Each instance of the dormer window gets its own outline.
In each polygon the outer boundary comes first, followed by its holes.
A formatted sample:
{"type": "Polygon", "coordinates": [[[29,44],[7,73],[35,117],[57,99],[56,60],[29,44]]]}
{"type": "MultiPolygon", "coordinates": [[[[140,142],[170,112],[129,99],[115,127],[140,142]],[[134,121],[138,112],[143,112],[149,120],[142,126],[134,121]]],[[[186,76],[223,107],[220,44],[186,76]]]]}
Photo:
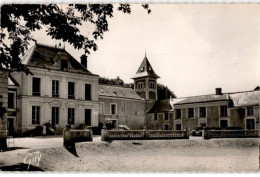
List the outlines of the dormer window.
{"type": "Polygon", "coordinates": [[[68,61],[64,60],[61,60],[61,71],[63,71],[67,72],[68,70],[68,61]]]}
{"type": "Polygon", "coordinates": [[[144,71],[144,67],[142,67],[141,70],[142,73],[144,71]]]}
{"type": "Polygon", "coordinates": [[[151,67],[148,67],[148,70],[151,71],[152,70],[151,67]]]}

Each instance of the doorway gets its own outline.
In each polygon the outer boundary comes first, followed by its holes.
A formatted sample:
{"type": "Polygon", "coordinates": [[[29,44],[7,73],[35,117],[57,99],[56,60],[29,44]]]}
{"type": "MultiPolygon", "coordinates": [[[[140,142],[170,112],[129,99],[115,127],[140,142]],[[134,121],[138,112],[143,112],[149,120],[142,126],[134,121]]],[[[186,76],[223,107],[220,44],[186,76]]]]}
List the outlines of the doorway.
{"type": "Polygon", "coordinates": [[[246,129],[249,130],[255,130],[255,119],[246,119],[246,129]]]}
{"type": "Polygon", "coordinates": [[[227,128],[228,126],[228,120],[220,120],[220,128],[227,128]]]}
{"type": "Polygon", "coordinates": [[[7,124],[8,134],[9,136],[13,136],[14,134],[14,118],[10,118],[6,119],[8,120],[7,124]]]}

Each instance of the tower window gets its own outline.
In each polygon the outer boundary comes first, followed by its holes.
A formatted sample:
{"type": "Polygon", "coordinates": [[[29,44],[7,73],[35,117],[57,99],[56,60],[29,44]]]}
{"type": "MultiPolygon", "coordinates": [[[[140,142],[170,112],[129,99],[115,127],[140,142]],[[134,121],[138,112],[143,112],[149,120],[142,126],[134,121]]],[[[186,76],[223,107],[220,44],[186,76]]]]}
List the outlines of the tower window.
{"type": "Polygon", "coordinates": [[[150,82],[149,85],[150,88],[155,88],[155,83],[154,82],[150,82]]]}
{"type": "Polygon", "coordinates": [[[140,81],[137,85],[138,90],[139,89],[142,89],[143,87],[143,83],[141,82],[140,81]]]}
{"type": "Polygon", "coordinates": [[[144,71],[144,67],[142,67],[141,70],[142,73],[144,71]]]}

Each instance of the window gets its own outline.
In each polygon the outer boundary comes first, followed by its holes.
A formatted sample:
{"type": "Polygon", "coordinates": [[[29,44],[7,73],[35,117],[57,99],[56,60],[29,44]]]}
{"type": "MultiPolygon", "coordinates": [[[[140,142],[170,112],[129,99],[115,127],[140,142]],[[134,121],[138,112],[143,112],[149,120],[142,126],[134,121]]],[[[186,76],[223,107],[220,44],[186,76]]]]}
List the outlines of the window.
{"type": "Polygon", "coordinates": [[[57,80],[52,80],[52,97],[59,97],[59,81],[57,80]]]}
{"type": "Polygon", "coordinates": [[[200,107],[199,109],[200,115],[199,113],[200,117],[206,117],[206,107],[200,107]]]}
{"type": "Polygon", "coordinates": [[[169,130],[169,124],[164,124],[164,130],[169,130]]]}
{"type": "Polygon", "coordinates": [[[75,83],[73,82],[68,82],[68,98],[73,99],[75,98],[75,83]]]}
{"type": "Polygon", "coordinates": [[[73,108],[68,108],[68,124],[73,125],[74,125],[75,117],[75,109],[73,108]]]}
{"type": "Polygon", "coordinates": [[[40,124],[40,106],[32,106],[32,124],[40,124]]]}
{"type": "Polygon", "coordinates": [[[181,130],[181,124],[175,124],[176,131],[177,130],[181,130]]]}
{"type": "Polygon", "coordinates": [[[109,105],[112,107],[110,107],[111,109],[111,114],[113,115],[117,114],[117,106],[118,105],[114,104],[109,105]]]}
{"type": "Polygon", "coordinates": [[[143,87],[143,83],[141,82],[140,81],[137,85],[138,90],[139,89],[142,89],[143,87]]]}
{"type": "Polygon", "coordinates": [[[181,116],[181,109],[176,109],[176,119],[177,119],[181,118],[182,114],[181,116]]]}
{"type": "Polygon", "coordinates": [[[40,78],[34,77],[33,76],[32,83],[32,95],[35,96],[40,96],[40,78]]]}
{"type": "Polygon", "coordinates": [[[254,107],[247,107],[247,116],[253,116],[254,115],[253,108],[254,107]]]}
{"type": "Polygon", "coordinates": [[[200,123],[200,127],[206,127],[206,123],[200,123]]]}
{"type": "Polygon", "coordinates": [[[154,121],[155,121],[159,120],[157,118],[157,114],[155,112],[154,117],[154,121]]]}
{"type": "Polygon", "coordinates": [[[220,116],[223,117],[227,116],[227,106],[220,106],[220,116]]]}
{"type": "Polygon", "coordinates": [[[188,118],[193,118],[194,116],[194,108],[188,108],[188,118]]]}
{"type": "Polygon", "coordinates": [[[149,84],[149,88],[155,88],[155,83],[154,82],[150,82],[149,84]]]}
{"type": "Polygon", "coordinates": [[[228,126],[228,120],[220,120],[220,128],[227,128],[228,126]]]}
{"type": "Polygon", "coordinates": [[[8,108],[14,108],[15,106],[15,93],[9,92],[8,95],[8,108]]]}
{"type": "Polygon", "coordinates": [[[255,128],[255,120],[253,119],[246,119],[246,129],[249,130],[254,130],[255,128]]]}
{"type": "Polygon", "coordinates": [[[165,121],[168,121],[169,120],[168,113],[165,113],[164,118],[165,121]]]}
{"type": "Polygon", "coordinates": [[[59,107],[52,107],[52,125],[59,124],[59,107]]]}
{"type": "Polygon", "coordinates": [[[91,100],[91,84],[85,84],[85,100],[91,100]]]}
{"type": "Polygon", "coordinates": [[[142,67],[140,71],[143,72],[144,71],[144,67],[142,67]]]}
{"type": "Polygon", "coordinates": [[[68,71],[68,61],[64,60],[61,60],[61,71],[68,71]]]}
{"type": "Polygon", "coordinates": [[[90,126],[91,124],[91,109],[85,109],[85,125],[90,126]]]}

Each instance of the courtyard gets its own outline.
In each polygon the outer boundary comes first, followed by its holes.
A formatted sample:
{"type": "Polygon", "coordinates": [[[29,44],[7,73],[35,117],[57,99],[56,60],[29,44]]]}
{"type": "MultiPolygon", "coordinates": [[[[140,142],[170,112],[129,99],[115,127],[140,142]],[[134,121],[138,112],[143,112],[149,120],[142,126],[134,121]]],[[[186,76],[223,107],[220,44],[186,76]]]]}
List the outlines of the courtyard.
{"type": "Polygon", "coordinates": [[[76,143],[75,147],[76,151],[76,155],[70,152],[62,145],[63,141],[62,136],[15,138],[15,146],[17,147],[12,150],[4,152],[0,152],[0,170],[13,170],[19,164],[23,164],[25,157],[34,152],[38,152],[41,157],[37,169],[44,171],[58,171],[62,172],[66,171],[97,172],[186,172],[251,172],[258,171],[259,167],[259,139],[234,139],[218,139],[204,140],[200,137],[192,137],[188,140],[138,140],[120,141],[104,142],[100,141],[100,136],[93,136],[93,142],[88,142],[76,143]]]}

